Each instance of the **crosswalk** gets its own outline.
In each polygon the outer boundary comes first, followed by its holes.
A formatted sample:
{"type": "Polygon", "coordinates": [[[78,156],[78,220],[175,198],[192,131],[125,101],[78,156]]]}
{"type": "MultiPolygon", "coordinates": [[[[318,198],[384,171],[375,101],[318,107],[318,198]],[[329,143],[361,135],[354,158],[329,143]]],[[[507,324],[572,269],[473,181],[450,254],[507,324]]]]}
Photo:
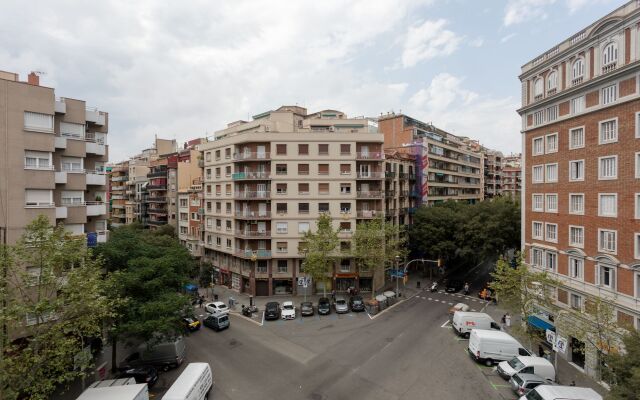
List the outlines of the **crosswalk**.
{"type": "Polygon", "coordinates": [[[481,299],[475,298],[461,294],[455,293],[448,293],[444,291],[439,291],[437,294],[447,296],[443,298],[435,297],[435,293],[426,292],[417,295],[416,298],[419,299],[447,305],[452,306],[457,303],[462,302],[467,303],[470,307],[470,311],[476,312],[478,310],[472,306],[476,305],[480,308],[489,303],[481,299]]]}

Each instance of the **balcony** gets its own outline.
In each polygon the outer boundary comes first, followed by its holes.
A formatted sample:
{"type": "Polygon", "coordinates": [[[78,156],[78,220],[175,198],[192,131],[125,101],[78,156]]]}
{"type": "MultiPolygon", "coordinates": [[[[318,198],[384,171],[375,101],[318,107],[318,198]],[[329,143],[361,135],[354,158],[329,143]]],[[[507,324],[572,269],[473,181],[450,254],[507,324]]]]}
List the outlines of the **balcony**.
{"type": "Polygon", "coordinates": [[[94,154],[99,155],[105,155],[106,151],[105,146],[106,145],[98,143],[94,142],[86,142],[86,153],[94,154]]]}
{"type": "Polygon", "coordinates": [[[615,62],[611,63],[609,63],[609,64],[602,67],[602,74],[605,74],[614,71],[617,67],[617,63],[615,62]]]}
{"type": "Polygon", "coordinates": [[[161,190],[165,191],[167,190],[167,186],[165,185],[147,185],[146,188],[149,191],[156,191],[161,190]]]}
{"type": "Polygon", "coordinates": [[[67,218],[67,208],[66,206],[62,206],[58,207],[57,205],[55,215],[56,219],[62,219],[67,218]]]}
{"type": "Polygon", "coordinates": [[[394,179],[396,175],[396,173],[394,172],[388,171],[386,172],[385,173],[385,179],[394,179]]]}
{"type": "Polygon", "coordinates": [[[113,176],[112,174],[111,179],[111,181],[114,182],[121,182],[128,181],[128,177],[127,175],[123,175],[113,176]]]}
{"type": "Polygon", "coordinates": [[[583,77],[579,77],[571,80],[571,84],[572,86],[576,86],[582,83],[583,81],[583,77]]]}
{"type": "Polygon", "coordinates": [[[86,175],[86,184],[89,185],[95,185],[102,186],[106,185],[106,177],[103,173],[96,171],[88,171],[86,175]]]}
{"type": "Polygon", "coordinates": [[[66,114],[66,103],[65,103],[63,98],[57,98],[55,101],[55,112],[58,113],[62,114],[66,114]]]}
{"type": "Polygon", "coordinates": [[[107,214],[106,209],[106,204],[102,202],[86,202],[87,210],[86,212],[87,216],[96,216],[105,215],[107,214]]]}
{"type": "Polygon", "coordinates": [[[383,173],[381,172],[359,172],[361,171],[357,172],[357,179],[382,179],[383,177],[383,173]]]}
{"type": "Polygon", "coordinates": [[[383,196],[383,192],[381,191],[358,191],[357,194],[357,198],[360,199],[369,199],[382,198],[383,196]]]}
{"type": "Polygon", "coordinates": [[[149,196],[146,200],[147,203],[167,203],[167,198],[163,196],[149,196]]]}
{"type": "Polygon", "coordinates": [[[66,184],[67,182],[67,172],[65,171],[56,171],[55,174],[55,183],[58,184],[66,184]]]}
{"type": "Polygon", "coordinates": [[[108,235],[109,231],[107,230],[96,231],[97,237],[97,243],[106,243],[108,239],[108,235]]]}
{"type": "Polygon", "coordinates": [[[64,149],[68,148],[67,147],[67,138],[62,136],[55,136],[54,140],[55,146],[55,148],[64,149]]]}
{"type": "Polygon", "coordinates": [[[383,160],[384,158],[384,153],[380,152],[356,152],[356,160],[383,160]]]}
{"type": "Polygon", "coordinates": [[[236,220],[237,219],[246,219],[253,220],[270,219],[271,217],[271,212],[269,211],[249,211],[241,212],[243,211],[238,211],[235,215],[236,220]]]}
{"type": "Polygon", "coordinates": [[[114,209],[124,209],[126,205],[122,204],[115,203],[111,205],[111,208],[114,209]]]}
{"type": "Polygon", "coordinates": [[[378,210],[358,210],[357,213],[357,218],[362,219],[372,219],[382,215],[382,211],[378,210]]]}
{"type": "Polygon", "coordinates": [[[268,172],[259,172],[255,171],[257,172],[241,172],[232,174],[232,180],[266,180],[270,179],[270,173],[268,172]]]}
{"type": "Polygon", "coordinates": [[[270,158],[270,153],[268,152],[244,152],[242,153],[235,153],[233,156],[233,160],[236,161],[241,161],[262,160],[269,160],[270,158]]]}
{"type": "Polygon", "coordinates": [[[248,249],[250,250],[237,250],[234,254],[239,257],[246,258],[250,259],[254,257],[254,256],[259,259],[262,258],[270,258],[271,256],[271,250],[262,249],[258,250],[252,250],[248,249]]]}
{"type": "Polygon", "coordinates": [[[234,198],[241,199],[266,199],[270,198],[270,192],[268,191],[241,191],[239,192],[235,192],[234,197],[234,198]]]}
{"type": "Polygon", "coordinates": [[[167,223],[167,221],[165,220],[154,220],[150,219],[146,222],[150,225],[158,226],[162,225],[166,225],[167,223]]]}
{"type": "Polygon", "coordinates": [[[270,238],[271,236],[271,232],[269,231],[253,231],[245,230],[243,231],[237,231],[236,233],[236,237],[246,238],[251,239],[256,238],[261,239],[270,238]]]}
{"type": "Polygon", "coordinates": [[[393,190],[388,190],[386,191],[385,192],[385,198],[390,198],[395,197],[395,191],[393,190]]]}
{"type": "Polygon", "coordinates": [[[105,125],[106,121],[106,119],[105,114],[101,112],[96,108],[87,108],[85,112],[85,119],[87,122],[91,122],[96,124],[97,125],[105,125]]]}
{"type": "Polygon", "coordinates": [[[162,170],[150,172],[147,174],[147,178],[153,178],[162,177],[166,177],[167,175],[167,170],[165,169],[163,170],[162,170]]]}

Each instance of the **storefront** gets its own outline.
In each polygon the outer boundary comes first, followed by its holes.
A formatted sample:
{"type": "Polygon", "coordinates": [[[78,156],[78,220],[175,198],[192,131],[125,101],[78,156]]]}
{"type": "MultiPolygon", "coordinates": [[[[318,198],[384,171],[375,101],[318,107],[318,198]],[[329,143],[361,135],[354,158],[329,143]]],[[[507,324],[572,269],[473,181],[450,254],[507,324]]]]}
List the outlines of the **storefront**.
{"type": "Polygon", "coordinates": [[[273,279],[273,295],[289,295],[293,294],[293,283],[291,278],[287,279],[273,279]]]}
{"type": "Polygon", "coordinates": [[[255,295],[258,296],[269,296],[269,283],[267,279],[256,279],[255,282],[256,287],[255,290],[255,295]]]}
{"type": "Polygon", "coordinates": [[[240,290],[244,293],[252,294],[251,291],[251,285],[250,278],[248,277],[242,276],[242,290],[240,290]]]}
{"type": "Polygon", "coordinates": [[[231,278],[231,288],[236,290],[240,291],[241,285],[241,275],[236,273],[232,273],[231,278]]]}
{"type": "Polygon", "coordinates": [[[585,368],[585,359],[586,361],[585,352],[585,343],[574,337],[570,337],[570,361],[577,366],[583,369],[585,368]]]}
{"type": "Polygon", "coordinates": [[[356,288],[356,274],[336,274],[335,281],[335,288],[336,292],[347,292],[349,288],[356,288]]]}
{"type": "Polygon", "coordinates": [[[221,269],[223,268],[218,268],[218,276],[216,284],[225,286],[230,287],[231,285],[231,274],[229,270],[221,269]]]}
{"type": "Polygon", "coordinates": [[[327,278],[326,280],[320,280],[316,282],[315,286],[316,290],[316,294],[320,294],[329,293],[331,292],[333,287],[331,278],[327,278]]]}
{"type": "Polygon", "coordinates": [[[359,285],[358,290],[360,293],[365,292],[372,292],[373,280],[372,278],[359,278],[359,285]]]}

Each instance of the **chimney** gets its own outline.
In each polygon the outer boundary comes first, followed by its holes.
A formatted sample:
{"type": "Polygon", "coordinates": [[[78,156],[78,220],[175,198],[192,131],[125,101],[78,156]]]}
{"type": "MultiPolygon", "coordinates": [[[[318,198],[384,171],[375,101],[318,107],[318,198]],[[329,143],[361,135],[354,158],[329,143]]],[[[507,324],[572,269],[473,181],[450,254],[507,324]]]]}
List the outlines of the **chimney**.
{"type": "Polygon", "coordinates": [[[35,72],[31,72],[28,76],[28,84],[36,86],[39,86],[39,77],[35,72]]]}

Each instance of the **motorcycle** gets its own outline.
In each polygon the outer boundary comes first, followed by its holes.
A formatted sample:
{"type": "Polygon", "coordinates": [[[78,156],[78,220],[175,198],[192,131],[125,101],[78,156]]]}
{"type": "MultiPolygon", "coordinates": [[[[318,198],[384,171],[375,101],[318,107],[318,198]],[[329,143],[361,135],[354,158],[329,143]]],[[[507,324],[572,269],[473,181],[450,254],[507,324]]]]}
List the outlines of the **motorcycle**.
{"type": "Polygon", "coordinates": [[[430,289],[431,292],[436,292],[438,288],[438,283],[434,281],[431,286],[430,289]]]}
{"type": "Polygon", "coordinates": [[[468,295],[470,290],[469,285],[467,284],[465,284],[464,289],[464,295],[468,295]]]}
{"type": "Polygon", "coordinates": [[[245,307],[245,305],[242,305],[242,315],[246,316],[247,317],[251,317],[252,313],[251,312],[250,307],[245,307]]]}

